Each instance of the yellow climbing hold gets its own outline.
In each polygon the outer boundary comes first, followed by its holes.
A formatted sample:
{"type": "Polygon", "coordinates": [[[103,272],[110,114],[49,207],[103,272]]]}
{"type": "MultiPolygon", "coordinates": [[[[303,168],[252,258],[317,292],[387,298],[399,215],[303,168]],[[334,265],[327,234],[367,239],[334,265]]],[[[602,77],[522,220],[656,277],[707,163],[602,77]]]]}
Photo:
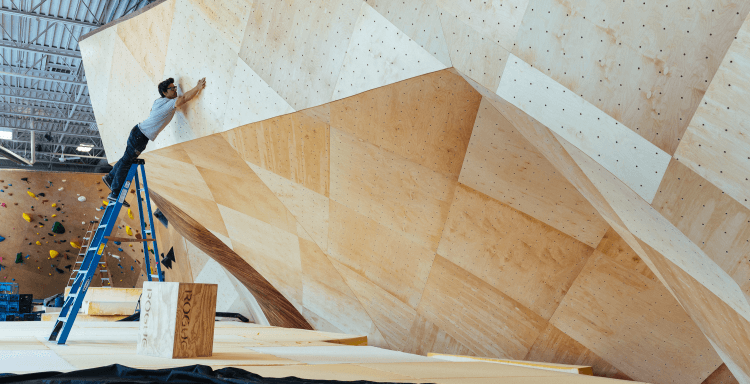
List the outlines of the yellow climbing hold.
{"type": "Polygon", "coordinates": [[[24,213],[22,215],[25,221],[26,220],[27,222],[31,222],[31,218],[28,214],[24,213]]]}
{"type": "Polygon", "coordinates": [[[106,200],[102,200],[103,205],[106,206],[108,205],[108,201],[106,200]]]}
{"type": "Polygon", "coordinates": [[[132,230],[129,226],[125,226],[127,235],[132,236],[133,236],[133,234],[132,230]]]}
{"type": "Polygon", "coordinates": [[[36,196],[33,192],[29,191],[27,191],[27,194],[33,198],[36,198],[36,196]]]}
{"type": "Polygon", "coordinates": [[[127,212],[128,216],[130,219],[134,219],[133,213],[132,212],[130,208],[129,207],[127,212]]]}
{"type": "Polygon", "coordinates": [[[54,214],[50,217],[54,217],[53,218],[57,216],[58,215],[54,214]]]}
{"type": "Polygon", "coordinates": [[[52,203],[51,206],[52,207],[56,207],[56,203],[52,203]]]}
{"type": "Polygon", "coordinates": [[[41,242],[40,241],[36,241],[36,245],[41,245],[41,242]]]}
{"type": "Polygon", "coordinates": [[[70,244],[73,248],[81,249],[81,245],[75,242],[71,241],[70,244]]]}
{"type": "Polygon", "coordinates": [[[50,250],[50,257],[53,258],[57,257],[59,254],[60,253],[54,250],[50,250]]]}

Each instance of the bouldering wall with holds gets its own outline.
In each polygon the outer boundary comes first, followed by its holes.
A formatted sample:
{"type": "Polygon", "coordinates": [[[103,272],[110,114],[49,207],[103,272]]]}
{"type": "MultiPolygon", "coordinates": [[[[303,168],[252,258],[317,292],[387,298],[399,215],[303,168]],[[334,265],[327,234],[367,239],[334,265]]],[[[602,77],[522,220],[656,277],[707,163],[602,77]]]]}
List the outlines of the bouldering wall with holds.
{"type": "MultiPolygon", "coordinates": [[[[100,174],[36,172],[17,170],[0,170],[0,200],[3,204],[0,208],[0,235],[6,239],[0,243],[0,264],[5,267],[0,272],[0,281],[18,282],[21,292],[33,294],[35,298],[45,298],[61,292],[66,287],[79,250],[72,244],[80,245],[90,220],[100,218],[102,214],[100,200],[109,192],[102,182],[100,174]],[[82,202],[77,199],[86,196],[90,198],[82,202]]],[[[128,268],[126,281],[129,287],[137,283],[137,273],[128,268]]],[[[92,286],[101,286],[98,273],[92,281],[92,286]]]]}
{"type": "Polygon", "coordinates": [[[188,0],[165,0],[142,14],[99,30],[80,40],[96,118],[110,161],[121,156],[130,125],[147,117],[159,80],[173,76],[181,93],[206,76],[208,87],[181,111],[145,152],[151,190],[182,215],[175,229],[221,265],[243,266],[228,270],[252,291],[252,281],[267,281],[269,297],[256,297],[271,321],[303,320],[317,329],[368,335],[369,343],[397,350],[592,364],[595,374],[658,383],[699,383],[728,369],[739,382],[750,382],[750,234],[748,110],[741,103],[750,91],[746,70],[750,62],[750,1],[708,0],[695,3],[520,0],[496,2],[421,2],[417,8],[397,1],[351,0],[314,8],[308,2],[275,0],[204,3],[188,0]]]}

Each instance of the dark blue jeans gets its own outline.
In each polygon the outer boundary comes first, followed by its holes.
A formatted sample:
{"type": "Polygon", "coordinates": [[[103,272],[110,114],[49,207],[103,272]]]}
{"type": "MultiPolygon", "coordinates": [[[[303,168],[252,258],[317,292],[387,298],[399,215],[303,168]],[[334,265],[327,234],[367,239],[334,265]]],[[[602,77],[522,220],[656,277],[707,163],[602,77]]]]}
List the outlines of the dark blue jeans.
{"type": "Polygon", "coordinates": [[[125,152],[120,160],[115,165],[108,175],[105,176],[110,183],[112,191],[112,196],[117,197],[130,169],[130,168],[134,161],[146,147],[149,140],[141,131],[137,124],[131,131],[127,143],[125,152]]]}

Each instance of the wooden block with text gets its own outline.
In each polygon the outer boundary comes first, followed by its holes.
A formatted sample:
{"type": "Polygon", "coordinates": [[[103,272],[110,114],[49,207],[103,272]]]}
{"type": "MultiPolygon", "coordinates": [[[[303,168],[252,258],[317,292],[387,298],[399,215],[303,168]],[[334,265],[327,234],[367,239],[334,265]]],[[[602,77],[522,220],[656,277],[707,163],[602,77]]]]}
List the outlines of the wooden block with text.
{"type": "Polygon", "coordinates": [[[196,284],[173,282],[144,282],[141,304],[140,329],[137,348],[137,353],[143,355],[173,358],[183,358],[208,357],[212,355],[217,292],[218,284],[196,284]]]}

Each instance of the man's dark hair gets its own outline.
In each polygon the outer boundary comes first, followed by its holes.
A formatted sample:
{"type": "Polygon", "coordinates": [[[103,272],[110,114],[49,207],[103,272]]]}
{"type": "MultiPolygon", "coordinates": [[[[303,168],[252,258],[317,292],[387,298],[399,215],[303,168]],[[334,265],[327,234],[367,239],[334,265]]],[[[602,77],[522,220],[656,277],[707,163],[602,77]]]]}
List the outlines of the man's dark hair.
{"type": "Polygon", "coordinates": [[[165,97],[165,93],[168,91],[168,87],[172,84],[174,84],[174,79],[172,78],[168,78],[168,79],[161,82],[158,86],[158,90],[161,97],[165,97]]]}

